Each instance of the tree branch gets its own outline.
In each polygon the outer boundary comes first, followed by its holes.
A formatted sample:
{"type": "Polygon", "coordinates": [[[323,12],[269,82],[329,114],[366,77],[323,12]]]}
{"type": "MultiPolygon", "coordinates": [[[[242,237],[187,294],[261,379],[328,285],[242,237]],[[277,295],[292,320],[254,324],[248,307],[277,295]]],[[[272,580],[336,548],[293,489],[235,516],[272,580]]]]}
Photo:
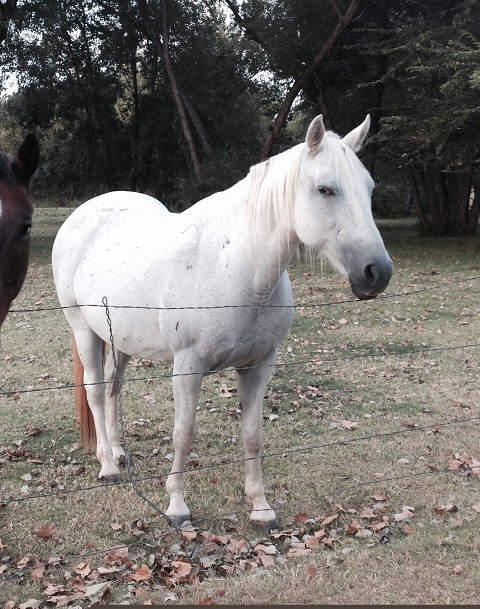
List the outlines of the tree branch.
{"type": "Polygon", "coordinates": [[[315,68],[325,58],[335,45],[343,32],[353,19],[362,1],[363,0],[352,0],[348,8],[344,13],[339,15],[339,20],[334,30],[324,44],[316,53],[311,63],[298,75],[286,96],[280,108],[262,149],[261,156],[261,160],[265,160],[271,155],[274,143],[285,123],[292,104],[300,92],[309,77],[315,68]]]}
{"type": "Polygon", "coordinates": [[[138,0],[138,5],[146,26],[149,35],[164,66],[169,83],[184,137],[188,148],[196,180],[200,180],[201,176],[200,164],[195,146],[194,140],[189,126],[185,106],[182,99],[182,95],[171,60],[169,50],[169,35],[168,20],[166,0],[161,0],[162,19],[161,20],[161,37],[152,23],[145,0],[138,0]]]}
{"type": "Polygon", "coordinates": [[[266,49],[265,42],[258,32],[258,31],[253,28],[250,23],[241,16],[238,6],[231,0],[223,0],[225,4],[229,7],[237,24],[243,29],[247,38],[255,42],[264,49],[266,49]]]}

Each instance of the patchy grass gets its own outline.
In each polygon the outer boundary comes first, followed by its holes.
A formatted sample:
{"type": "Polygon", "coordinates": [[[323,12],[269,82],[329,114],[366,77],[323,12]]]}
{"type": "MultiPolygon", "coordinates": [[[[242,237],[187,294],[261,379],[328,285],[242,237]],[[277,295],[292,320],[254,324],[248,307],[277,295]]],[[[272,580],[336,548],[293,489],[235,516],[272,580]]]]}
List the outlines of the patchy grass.
{"type": "Polygon", "coordinates": [[[95,479],[99,467],[94,455],[82,452],[75,420],[72,389],[59,388],[72,382],[71,337],[62,312],[50,309],[58,305],[50,270],[50,250],[56,231],[71,209],[36,210],[32,260],[26,283],[3,327],[0,360],[0,573],[0,602],[21,604],[32,598],[51,606],[131,603],[196,604],[201,600],[232,604],[472,604],[478,599],[478,577],[480,482],[475,468],[453,456],[480,458],[478,443],[478,330],[480,276],[478,239],[418,239],[411,221],[383,221],[380,227],[396,267],[386,297],[363,303],[353,299],[346,283],[318,261],[314,271],[297,259],[291,269],[297,308],[291,331],[280,349],[279,360],[265,400],[263,470],[269,498],[280,516],[284,532],[262,539],[248,524],[249,506],[245,504],[239,409],[232,370],[206,378],[198,408],[198,432],[186,477],[186,498],[197,520],[184,539],[169,529],[161,513],[167,504],[164,481],[172,451],[173,399],[169,380],[170,366],[135,359],[129,364],[122,402],[126,442],[145,502],[131,485],[103,486],[95,479]],[[125,544],[129,550],[110,551],[125,544]]]}

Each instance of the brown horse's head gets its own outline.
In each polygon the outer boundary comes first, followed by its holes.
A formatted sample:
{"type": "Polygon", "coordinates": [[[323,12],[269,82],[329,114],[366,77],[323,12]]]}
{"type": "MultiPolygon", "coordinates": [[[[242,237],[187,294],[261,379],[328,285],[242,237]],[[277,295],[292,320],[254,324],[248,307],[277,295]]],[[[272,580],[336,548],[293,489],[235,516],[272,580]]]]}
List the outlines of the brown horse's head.
{"type": "Polygon", "coordinates": [[[0,153],[0,328],[5,318],[11,303],[18,294],[23,284],[27,272],[30,249],[30,234],[33,210],[29,195],[31,179],[38,166],[39,160],[39,144],[37,139],[33,134],[29,134],[22,143],[15,158],[10,157],[4,153],[0,153]]]}

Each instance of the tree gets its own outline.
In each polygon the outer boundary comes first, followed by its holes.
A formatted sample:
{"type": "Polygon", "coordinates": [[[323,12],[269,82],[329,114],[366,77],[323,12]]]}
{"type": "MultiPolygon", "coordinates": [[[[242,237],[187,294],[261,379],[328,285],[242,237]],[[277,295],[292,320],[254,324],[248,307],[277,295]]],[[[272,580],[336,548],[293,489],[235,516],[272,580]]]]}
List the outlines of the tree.
{"type": "Polygon", "coordinates": [[[0,44],[7,38],[8,28],[8,23],[15,13],[16,10],[17,0],[6,0],[2,3],[0,3],[0,44]]]}
{"type": "Polygon", "coordinates": [[[406,13],[398,15],[395,26],[387,33],[383,32],[381,42],[369,50],[390,57],[390,67],[384,81],[389,88],[389,95],[384,106],[383,130],[378,141],[388,147],[400,166],[406,170],[419,223],[424,233],[437,236],[450,235],[475,235],[480,211],[480,107],[477,102],[480,85],[480,30],[479,26],[480,10],[476,2],[467,0],[463,2],[438,1],[434,3],[417,2],[413,5],[418,14],[406,13]]]}
{"type": "Polygon", "coordinates": [[[214,191],[226,187],[244,175],[252,161],[252,151],[258,150],[262,131],[262,90],[252,80],[249,65],[255,62],[255,55],[241,37],[231,35],[216,2],[202,4],[192,0],[127,0],[121,3],[111,0],[84,0],[74,3],[63,0],[32,0],[27,7],[21,6],[6,48],[0,50],[1,60],[7,70],[16,74],[20,89],[5,102],[4,112],[11,124],[41,131],[45,159],[37,181],[37,188],[55,185],[57,189],[84,196],[106,189],[129,188],[150,191],[175,208],[181,208],[214,191]]]}

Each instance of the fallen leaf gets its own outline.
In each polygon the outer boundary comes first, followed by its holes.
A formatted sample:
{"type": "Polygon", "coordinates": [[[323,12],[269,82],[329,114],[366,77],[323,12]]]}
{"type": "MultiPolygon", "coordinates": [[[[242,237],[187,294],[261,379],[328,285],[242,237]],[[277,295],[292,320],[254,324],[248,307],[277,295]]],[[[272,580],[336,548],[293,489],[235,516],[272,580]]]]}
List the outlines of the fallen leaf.
{"type": "Polygon", "coordinates": [[[480,503],[474,505],[473,504],[472,509],[480,513],[480,503]]]}
{"type": "Polygon", "coordinates": [[[25,556],[15,564],[17,567],[21,568],[25,567],[28,563],[30,559],[30,557],[29,556],[25,556]]]}
{"type": "Polygon", "coordinates": [[[25,433],[29,436],[36,436],[42,433],[42,429],[38,427],[33,425],[30,425],[26,427],[25,433]]]}
{"type": "Polygon", "coordinates": [[[119,523],[115,522],[113,524],[112,522],[110,526],[112,530],[116,531],[121,530],[123,529],[123,525],[119,523]]]}
{"type": "Polygon", "coordinates": [[[178,599],[177,595],[172,591],[165,589],[161,588],[161,589],[157,591],[158,602],[159,601],[164,603],[168,601],[176,602],[178,599]]]}
{"type": "Polygon", "coordinates": [[[454,513],[458,511],[458,507],[451,503],[449,504],[434,508],[434,512],[440,515],[442,515],[446,513],[454,513]]]}
{"type": "Polygon", "coordinates": [[[19,605],[19,609],[39,609],[39,608],[43,601],[41,601],[33,599],[29,599],[28,601],[19,605]]]}
{"type": "Polygon", "coordinates": [[[314,549],[318,547],[319,547],[320,541],[320,539],[316,537],[310,537],[305,540],[305,546],[310,549],[314,549]]]}
{"type": "Polygon", "coordinates": [[[331,537],[323,539],[322,538],[322,542],[325,546],[330,547],[331,547],[336,540],[335,538],[331,537]]]}
{"type": "Polygon", "coordinates": [[[190,572],[192,568],[192,564],[182,561],[172,561],[172,566],[174,569],[178,577],[186,577],[190,572]]]}
{"type": "Polygon", "coordinates": [[[127,558],[128,552],[129,551],[127,547],[121,547],[112,550],[106,555],[105,560],[108,564],[113,564],[117,563],[124,564],[125,562],[129,562],[127,558]]]}
{"type": "Polygon", "coordinates": [[[84,562],[78,564],[75,568],[75,572],[82,576],[83,577],[87,577],[91,572],[91,568],[89,564],[84,562]]]}
{"type": "Polygon", "coordinates": [[[258,556],[262,564],[262,566],[266,568],[271,567],[275,565],[275,559],[271,556],[266,554],[262,554],[258,556]]]}
{"type": "Polygon", "coordinates": [[[213,597],[206,597],[201,599],[200,599],[198,603],[200,605],[216,605],[219,604],[214,601],[213,597]]]}
{"type": "Polygon", "coordinates": [[[306,522],[310,517],[305,513],[297,513],[295,517],[295,521],[302,524],[306,522]]]}
{"type": "Polygon", "coordinates": [[[287,553],[288,558],[289,557],[298,557],[305,556],[309,555],[312,551],[312,550],[308,548],[304,548],[290,547],[287,553]]]}
{"type": "Polygon", "coordinates": [[[358,426],[358,422],[356,421],[346,420],[342,420],[340,424],[341,424],[341,426],[347,429],[352,430],[356,429],[358,426]]]}
{"type": "Polygon", "coordinates": [[[362,528],[355,534],[355,537],[364,538],[370,537],[374,534],[373,533],[372,531],[368,529],[362,528]]]}
{"type": "Polygon", "coordinates": [[[198,535],[197,531],[187,531],[183,530],[182,533],[183,536],[186,540],[191,541],[195,539],[198,535]]]}
{"type": "Polygon", "coordinates": [[[135,572],[128,579],[132,579],[136,581],[149,581],[151,578],[151,569],[145,564],[135,568],[135,572]]]}
{"type": "Polygon", "coordinates": [[[55,596],[59,594],[62,594],[66,592],[66,588],[64,586],[51,583],[47,587],[44,591],[45,596],[48,597],[55,596]]]}
{"type": "Polygon", "coordinates": [[[107,567],[99,566],[97,570],[100,575],[105,575],[119,572],[120,571],[120,567],[107,567]]]}
{"type": "Polygon", "coordinates": [[[361,530],[364,527],[357,521],[355,520],[347,526],[346,531],[348,533],[352,533],[354,534],[361,530]]]}
{"type": "Polygon", "coordinates": [[[44,565],[38,561],[37,562],[37,566],[29,572],[34,580],[35,581],[40,581],[43,577],[45,570],[45,565],[44,565]]]}
{"type": "Polygon", "coordinates": [[[339,514],[335,514],[335,515],[325,518],[321,524],[321,526],[324,526],[329,524],[338,518],[339,514]]]}
{"type": "Polygon", "coordinates": [[[371,494],[371,498],[375,499],[375,500],[380,502],[384,502],[388,500],[388,497],[384,492],[380,491],[376,491],[372,496],[371,494]]]}
{"type": "Polygon", "coordinates": [[[36,535],[40,538],[47,540],[51,538],[53,536],[54,532],[53,525],[49,524],[35,530],[36,535]]]}
{"type": "Polygon", "coordinates": [[[308,583],[312,581],[315,577],[317,573],[317,571],[314,567],[310,565],[306,567],[305,582],[308,583]]]}
{"type": "Polygon", "coordinates": [[[453,573],[456,574],[458,574],[462,572],[463,571],[463,567],[461,565],[457,564],[453,569],[453,573]]]}
{"type": "Polygon", "coordinates": [[[104,595],[108,591],[109,587],[109,582],[104,582],[102,583],[88,586],[85,592],[84,597],[88,598],[92,603],[98,602],[104,595]]]}

